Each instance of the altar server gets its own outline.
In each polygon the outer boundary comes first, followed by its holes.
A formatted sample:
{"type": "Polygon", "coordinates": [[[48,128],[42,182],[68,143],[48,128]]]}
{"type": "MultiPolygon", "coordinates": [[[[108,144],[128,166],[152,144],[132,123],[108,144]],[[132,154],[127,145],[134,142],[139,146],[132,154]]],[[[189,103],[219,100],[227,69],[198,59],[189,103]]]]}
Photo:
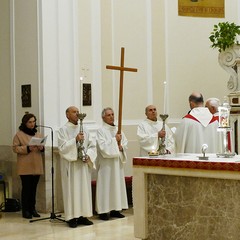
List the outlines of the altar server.
{"type": "Polygon", "coordinates": [[[175,150],[173,134],[169,127],[165,123],[165,130],[162,129],[163,125],[162,121],[157,120],[157,111],[155,106],[154,105],[150,105],[145,108],[145,114],[147,118],[142,122],[138,125],[137,132],[137,134],[140,146],[140,156],[147,156],[149,151],[155,150],[155,152],[158,148],[162,138],[165,138],[165,142],[167,153],[174,153],[175,150]]]}
{"type": "Polygon", "coordinates": [[[63,198],[65,218],[69,225],[69,227],[75,228],[78,224],[89,225],[94,224],[86,218],[92,216],[92,203],[91,180],[91,172],[96,156],[96,146],[86,127],[83,124],[83,132],[79,132],[80,128],[78,124],[78,117],[79,111],[77,107],[73,106],[66,109],[66,115],[68,122],[63,127],[59,129],[58,136],[58,146],[61,159],[61,172],[62,182],[63,198]],[[87,158],[84,161],[78,157],[78,149],[80,141],[83,141],[83,146],[84,146],[87,158]]]}
{"type": "Polygon", "coordinates": [[[126,152],[127,146],[127,140],[123,132],[117,134],[117,128],[114,123],[114,111],[110,108],[105,108],[102,112],[103,125],[97,132],[97,150],[98,152],[96,164],[97,170],[97,176],[96,199],[96,209],[99,215],[99,218],[103,220],[109,220],[109,217],[117,218],[121,218],[125,217],[121,212],[122,209],[128,209],[128,204],[126,190],[124,171],[124,164],[127,160],[126,152]]]}
{"type": "Polygon", "coordinates": [[[216,153],[218,150],[218,142],[217,131],[218,125],[217,118],[212,115],[208,108],[202,106],[204,102],[203,99],[202,94],[193,93],[195,94],[191,94],[189,98],[190,100],[191,111],[182,119],[178,126],[175,134],[176,146],[176,151],[179,153],[201,153],[201,149],[203,144],[207,144],[208,148],[207,153],[216,153]]]}

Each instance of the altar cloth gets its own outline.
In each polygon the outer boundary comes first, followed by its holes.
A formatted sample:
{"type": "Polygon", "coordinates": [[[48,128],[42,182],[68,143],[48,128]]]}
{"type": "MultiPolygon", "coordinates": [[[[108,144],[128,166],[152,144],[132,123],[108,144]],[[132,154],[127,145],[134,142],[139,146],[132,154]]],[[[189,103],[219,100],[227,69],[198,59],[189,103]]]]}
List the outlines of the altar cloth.
{"type": "Polygon", "coordinates": [[[199,169],[212,170],[237,171],[240,171],[240,156],[238,155],[233,156],[235,157],[227,158],[220,158],[215,155],[217,154],[206,154],[206,156],[210,158],[207,160],[199,160],[200,155],[202,154],[165,154],[167,155],[162,155],[151,157],[148,156],[144,157],[134,157],[133,160],[133,167],[140,166],[158,167],[179,168],[199,169]]]}

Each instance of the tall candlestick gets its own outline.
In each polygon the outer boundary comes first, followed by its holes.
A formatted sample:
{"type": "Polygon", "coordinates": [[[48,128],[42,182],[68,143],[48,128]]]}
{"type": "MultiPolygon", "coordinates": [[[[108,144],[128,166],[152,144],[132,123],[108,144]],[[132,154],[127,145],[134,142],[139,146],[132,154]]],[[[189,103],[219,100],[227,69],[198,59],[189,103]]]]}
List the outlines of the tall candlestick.
{"type": "Polygon", "coordinates": [[[82,111],[82,107],[83,103],[82,105],[83,98],[82,93],[83,95],[82,90],[82,84],[83,78],[84,77],[80,76],[80,113],[82,111]]]}
{"type": "Polygon", "coordinates": [[[167,108],[167,83],[168,82],[164,81],[164,109],[163,110],[164,114],[166,114],[167,108]]]}

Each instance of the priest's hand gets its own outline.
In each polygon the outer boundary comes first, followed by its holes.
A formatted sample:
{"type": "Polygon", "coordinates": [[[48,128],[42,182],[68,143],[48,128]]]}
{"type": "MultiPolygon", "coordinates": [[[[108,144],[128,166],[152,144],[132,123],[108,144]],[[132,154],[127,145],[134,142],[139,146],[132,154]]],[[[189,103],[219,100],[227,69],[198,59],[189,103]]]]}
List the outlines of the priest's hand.
{"type": "Polygon", "coordinates": [[[122,138],[122,135],[117,133],[115,136],[117,142],[120,142],[122,138]]]}
{"type": "Polygon", "coordinates": [[[90,162],[90,158],[87,154],[84,162],[86,163],[90,162]]]}
{"type": "Polygon", "coordinates": [[[123,152],[123,148],[122,145],[117,146],[119,147],[119,151],[123,152]]]}
{"type": "Polygon", "coordinates": [[[77,142],[84,141],[84,134],[82,133],[78,133],[76,137],[76,140],[77,142]]]}
{"type": "Polygon", "coordinates": [[[166,135],[166,131],[162,129],[162,131],[161,129],[158,133],[158,138],[164,138],[166,135]]]}

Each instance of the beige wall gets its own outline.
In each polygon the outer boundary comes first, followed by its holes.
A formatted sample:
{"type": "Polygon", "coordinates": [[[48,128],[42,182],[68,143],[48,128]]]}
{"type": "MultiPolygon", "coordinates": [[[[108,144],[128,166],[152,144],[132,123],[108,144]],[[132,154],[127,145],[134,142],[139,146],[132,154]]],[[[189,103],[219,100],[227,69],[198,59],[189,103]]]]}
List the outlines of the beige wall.
{"type": "MultiPolygon", "coordinates": [[[[220,21],[224,21],[232,19],[234,14],[230,16],[228,13],[229,6],[226,2],[226,19],[200,18],[180,17],[176,16],[176,5],[168,9],[168,27],[169,27],[167,36],[168,44],[168,69],[170,89],[169,94],[169,112],[171,117],[178,118],[185,114],[188,110],[187,98],[192,91],[200,91],[206,100],[209,97],[217,97],[222,100],[224,95],[228,95],[228,91],[226,85],[228,78],[227,74],[220,67],[218,63],[218,51],[210,49],[210,45],[209,35],[213,28],[213,25],[220,21]]],[[[235,15],[235,22],[237,18],[237,15],[235,15]]],[[[234,1],[230,3],[234,5],[234,1]]]]}
{"type": "Polygon", "coordinates": [[[14,35],[13,41],[14,57],[14,76],[13,80],[14,90],[15,99],[13,112],[16,114],[16,126],[18,127],[20,123],[22,117],[26,111],[33,112],[38,118],[39,114],[39,94],[38,71],[38,36],[37,13],[37,1],[20,0],[18,1],[14,1],[14,27],[13,31],[14,35]],[[21,86],[26,84],[31,84],[31,108],[22,108],[21,95],[21,86]]]}
{"type": "Polygon", "coordinates": [[[226,86],[228,76],[218,64],[218,51],[210,48],[209,36],[214,24],[220,21],[238,21],[237,13],[233,6],[237,7],[237,1],[226,2],[226,19],[206,18],[179,17],[177,11],[178,0],[166,1],[147,1],[143,0],[129,1],[102,1],[101,8],[101,13],[102,23],[101,27],[102,39],[102,65],[103,105],[112,105],[117,108],[118,86],[119,73],[110,73],[104,68],[108,64],[113,64],[118,65],[120,61],[120,48],[125,47],[125,65],[138,68],[138,73],[125,73],[124,97],[123,114],[125,120],[132,120],[136,121],[144,117],[143,110],[146,105],[152,102],[157,105],[159,112],[163,112],[163,82],[167,81],[168,87],[167,100],[168,112],[170,116],[168,121],[171,122],[181,118],[188,110],[187,98],[192,91],[199,91],[203,93],[205,99],[213,96],[223,99],[223,96],[229,93],[226,86]],[[111,8],[113,10],[110,15],[111,8]]]}
{"type": "Polygon", "coordinates": [[[0,47],[1,51],[0,56],[0,103],[1,101],[0,108],[1,115],[0,120],[0,145],[9,145],[11,141],[11,131],[12,127],[11,116],[11,74],[10,43],[10,7],[9,0],[2,0],[0,3],[0,47]]]}

